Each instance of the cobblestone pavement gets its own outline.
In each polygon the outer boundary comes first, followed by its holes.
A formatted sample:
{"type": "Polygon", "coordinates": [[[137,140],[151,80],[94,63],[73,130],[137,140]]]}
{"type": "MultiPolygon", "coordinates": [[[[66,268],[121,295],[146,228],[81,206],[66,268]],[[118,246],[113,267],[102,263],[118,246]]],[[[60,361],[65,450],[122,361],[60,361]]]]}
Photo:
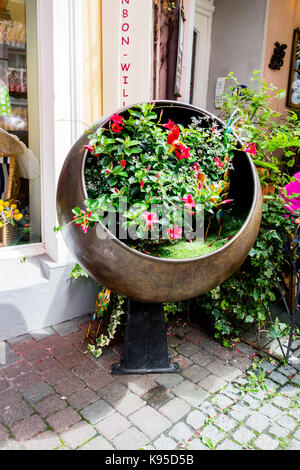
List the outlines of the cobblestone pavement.
{"type": "Polygon", "coordinates": [[[115,346],[96,359],[88,351],[84,341],[90,317],[84,316],[28,335],[0,342],[0,359],[5,357],[5,365],[0,365],[0,450],[22,449],[27,450],[135,450],[144,449],[171,450],[175,449],[198,450],[239,450],[246,449],[269,450],[300,450],[300,367],[284,366],[264,358],[259,366],[253,350],[241,342],[231,351],[221,346],[204,332],[189,326],[178,326],[169,331],[168,341],[171,355],[181,366],[180,372],[171,374],[111,376],[110,372],[111,364],[119,362],[122,345],[115,346]],[[246,373],[253,363],[253,357],[256,365],[256,375],[252,376],[246,373]]]}

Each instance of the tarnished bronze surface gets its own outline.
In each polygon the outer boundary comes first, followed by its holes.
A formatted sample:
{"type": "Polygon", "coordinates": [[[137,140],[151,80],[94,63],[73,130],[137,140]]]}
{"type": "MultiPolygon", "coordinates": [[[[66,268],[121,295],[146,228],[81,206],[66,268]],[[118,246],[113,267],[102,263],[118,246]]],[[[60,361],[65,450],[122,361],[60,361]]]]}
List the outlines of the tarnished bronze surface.
{"type": "MultiPolygon", "coordinates": [[[[115,292],[138,301],[153,303],[182,301],[204,294],[222,283],[238,269],[248,254],[256,239],[261,221],[262,203],[261,187],[255,166],[247,153],[238,151],[234,161],[235,171],[231,171],[231,192],[230,196],[249,207],[249,215],[239,232],[223,247],[207,255],[196,258],[177,260],[156,258],[139,252],[130,248],[111,234],[108,239],[102,240],[96,234],[97,227],[90,227],[87,234],[74,224],[70,225],[61,232],[70,251],[81,266],[99,283],[115,292]]],[[[87,151],[83,146],[89,143],[88,135],[84,134],[73,147],[67,157],[61,172],[57,194],[57,209],[59,222],[63,227],[73,219],[72,209],[77,206],[85,210],[84,201],[87,197],[84,179],[84,168],[87,151]]],[[[164,101],[156,101],[156,107],[164,109],[163,123],[170,118],[177,123],[187,125],[191,123],[191,117],[207,115],[214,118],[220,125],[225,125],[218,118],[194,106],[178,102],[164,101]]],[[[108,121],[108,117],[96,123],[92,129],[105,125],[108,121]]],[[[125,113],[127,109],[121,109],[119,113],[125,113]]],[[[98,228],[105,230],[101,223],[98,228]]]]}

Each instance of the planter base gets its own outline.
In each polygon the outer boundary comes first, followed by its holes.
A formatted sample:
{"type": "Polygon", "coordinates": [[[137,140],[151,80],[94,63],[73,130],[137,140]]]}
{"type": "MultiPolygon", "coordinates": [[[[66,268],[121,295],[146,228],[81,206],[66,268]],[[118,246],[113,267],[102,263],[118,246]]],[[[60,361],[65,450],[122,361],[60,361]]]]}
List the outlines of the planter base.
{"type": "Polygon", "coordinates": [[[166,329],[162,304],[152,304],[136,302],[130,299],[128,302],[128,313],[125,337],[125,347],[123,356],[119,364],[113,364],[111,373],[117,375],[128,374],[174,373],[180,369],[178,363],[171,363],[168,352],[166,329]]]}

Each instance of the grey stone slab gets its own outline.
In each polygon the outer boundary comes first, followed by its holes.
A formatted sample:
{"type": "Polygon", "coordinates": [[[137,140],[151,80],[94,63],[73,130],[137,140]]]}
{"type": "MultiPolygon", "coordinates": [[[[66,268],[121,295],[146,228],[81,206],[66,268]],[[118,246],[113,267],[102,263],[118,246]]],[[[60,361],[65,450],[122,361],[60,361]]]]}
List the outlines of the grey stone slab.
{"type": "Polygon", "coordinates": [[[255,412],[247,419],[246,424],[249,427],[255,431],[259,432],[260,433],[267,429],[270,425],[271,423],[270,419],[263,415],[259,413],[255,412]]]}
{"type": "Polygon", "coordinates": [[[106,402],[104,400],[100,399],[82,410],[81,411],[80,413],[89,423],[94,424],[98,423],[100,420],[113,413],[114,409],[106,402]]]}
{"type": "Polygon", "coordinates": [[[49,450],[53,450],[57,449],[62,446],[62,443],[55,434],[55,433],[49,431],[45,431],[35,437],[25,441],[22,444],[26,450],[35,451],[49,450]]]}
{"type": "Polygon", "coordinates": [[[114,448],[107,440],[100,436],[96,436],[86,443],[77,449],[79,450],[86,451],[90,451],[94,450],[99,451],[110,450],[114,450],[114,448]]]}
{"type": "Polygon", "coordinates": [[[143,433],[135,427],[130,427],[132,428],[128,429],[120,434],[114,439],[113,439],[112,443],[117,450],[138,450],[149,444],[149,438],[143,433]]]}
{"type": "Polygon", "coordinates": [[[226,414],[221,414],[214,420],[214,424],[219,428],[220,428],[227,433],[232,431],[237,425],[236,421],[232,418],[226,414]]]}
{"type": "Polygon", "coordinates": [[[44,383],[41,383],[33,387],[26,389],[25,390],[21,392],[25,400],[32,404],[35,404],[43,399],[55,394],[56,393],[53,388],[49,385],[44,383]]]}
{"type": "Polygon", "coordinates": [[[226,435],[225,434],[225,433],[217,429],[218,428],[211,424],[209,424],[201,431],[200,436],[204,445],[207,440],[209,440],[215,446],[221,441],[223,440],[226,435]]]}
{"type": "Polygon", "coordinates": [[[192,343],[187,342],[181,345],[176,348],[177,352],[187,357],[189,357],[198,352],[199,352],[199,347],[192,343]]]}
{"type": "Polygon", "coordinates": [[[227,382],[226,382],[221,378],[215,375],[211,374],[209,374],[198,382],[200,386],[206,390],[210,393],[215,393],[225,387],[227,382]]]}
{"type": "Polygon", "coordinates": [[[292,417],[285,415],[281,417],[281,418],[277,420],[277,424],[289,430],[290,431],[294,431],[298,424],[297,423],[292,417]]]}
{"type": "Polygon", "coordinates": [[[31,337],[37,341],[39,341],[45,338],[55,335],[56,333],[53,328],[49,327],[49,328],[40,329],[32,332],[30,333],[31,337]]]}
{"type": "Polygon", "coordinates": [[[209,392],[189,381],[185,380],[185,381],[175,386],[172,392],[179,397],[183,399],[192,405],[197,407],[199,405],[209,396],[209,392]]]}
{"type": "Polygon", "coordinates": [[[279,444],[280,443],[276,440],[265,434],[261,434],[254,442],[254,446],[259,449],[262,450],[275,450],[278,448],[279,444]]]}
{"type": "Polygon", "coordinates": [[[81,421],[70,428],[66,431],[60,435],[61,440],[66,444],[68,448],[72,449],[76,449],[77,447],[81,446],[88,441],[94,436],[96,435],[96,429],[85,421],[81,421]]]}
{"type": "Polygon", "coordinates": [[[171,429],[168,435],[173,438],[179,443],[182,443],[188,441],[193,435],[194,434],[192,430],[185,423],[181,422],[179,422],[171,429]]]}
{"type": "Polygon", "coordinates": [[[268,433],[274,435],[276,438],[281,439],[279,438],[284,438],[289,434],[289,430],[286,429],[276,424],[274,424],[269,428],[268,433]]]}
{"type": "Polygon", "coordinates": [[[266,416],[271,419],[275,420],[277,417],[281,416],[282,412],[279,408],[276,407],[271,404],[266,404],[259,409],[259,413],[260,413],[266,416]]]}
{"type": "Polygon", "coordinates": [[[229,411],[229,413],[233,418],[239,422],[241,422],[252,412],[251,409],[250,409],[244,405],[237,403],[238,404],[233,405],[229,411]]]}
{"type": "Polygon", "coordinates": [[[1,341],[0,344],[0,368],[6,367],[7,366],[13,364],[21,358],[17,355],[17,354],[6,341],[1,341]]]}
{"type": "Polygon", "coordinates": [[[161,435],[155,442],[154,440],[154,445],[156,449],[161,450],[174,450],[177,446],[177,442],[175,441],[171,438],[164,435],[161,435]]]}
{"type": "Polygon", "coordinates": [[[57,324],[52,327],[58,334],[62,336],[66,336],[72,333],[72,332],[79,331],[80,328],[72,321],[68,320],[70,321],[67,321],[60,323],[57,324]]]}
{"type": "Polygon", "coordinates": [[[235,433],[232,435],[233,439],[243,445],[246,445],[256,437],[255,433],[250,430],[244,426],[241,426],[241,427],[237,429],[235,433]]]}
{"type": "Polygon", "coordinates": [[[241,370],[233,366],[232,366],[221,360],[217,359],[212,362],[206,366],[209,371],[218,376],[222,379],[226,381],[231,381],[242,375],[242,374],[241,370]]]}
{"type": "Polygon", "coordinates": [[[145,434],[152,439],[153,439],[163,432],[171,426],[171,422],[165,417],[151,407],[147,405],[134,413],[128,419],[145,434]]]}
{"type": "Polygon", "coordinates": [[[158,411],[164,415],[171,421],[177,421],[187,414],[190,410],[190,405],[188,404],[183,400],[177,397],[174,398],[167,403],[160,407],[158,411]]]}
{"type": "Polygon", "coordinates": [[[127,419],[118,413],[115,413],[108,416],[97,424],[96,427],[100,434],[109,440],[113,439],[119,434],[129,428],[132,424],[127,419]]]}
{"type": "Polygon", "coordinates": [[[156,383],[166,388],[167,389],[171,389],[178,384],[184,380],[182,376],[180,374],[176,373],[171,373],[173,374],[161,374],[155,379],[156,383]]]}
{"type": "Polygon", "coordinates": [[[207,416],[199,410],[194,410],[188,415],[186,420],[187,424],[193,428],[193,429],[198,430],[204,425],[207,418],[207,416]]]}
{"type": "Polygon", "coordinates": [[[208,447],[203,444],[200,438],[193,438],[188,444],[188,449],[191,450],[209,450],[208,447]]]}
{"type": "Polygon", "coordinates": [[[229,439],[225,439],[221,444],[217,446],[216,450],[223,450],[227,451],[228,450],[243,450],[242,446],[239,445],[229,439]]]}
{"type": "Polygon", "coordinates": [[[127,394],[115,402],[113,405],[118,412],[126,416],[127,416],[133,413],[146,405],[146,402],[136,395],[130,392],[127,393],[127,394]]]}
{"type": "Polygon", "coordinates": [[[31,338],[32,337],[28,334],[24,334],[13,338],[8,339],[7,342],[10,346],[13,346],[19,343],[29,341],[31,338]]]}
{"type": "Polygon", "coordinates": [[[209,374],[208,370],[206,368],[202,367],[197,364],[193,364],[193,365],[187,368],[182,371],[182,376],[188,380],[192,381],[192,382],[196,383],[203,379],[209,374]]]}
{"type": "Polygon", "coordinates": [[[283,375],[276,371],[273,371],[269,376],[270,379],[275,382],[280,384],[281,386],[286,384],[288,382],[288,378],[284,375],[283,375]]]}

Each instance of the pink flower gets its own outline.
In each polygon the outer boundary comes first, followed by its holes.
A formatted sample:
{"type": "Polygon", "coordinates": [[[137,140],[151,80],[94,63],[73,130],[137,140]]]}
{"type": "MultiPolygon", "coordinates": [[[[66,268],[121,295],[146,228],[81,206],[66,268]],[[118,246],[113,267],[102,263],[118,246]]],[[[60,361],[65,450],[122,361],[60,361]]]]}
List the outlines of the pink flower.
{"type": "Polygon", "coordinates": [[[151,165],[147,167],[146,171],[149,172],[151,168],[151,165]]]}
{"type": "Polygon", "coordinates": [[[127,164],[126,160],[121,160],[120,163],[123,168],[125,168],[127,164]]]}
{"type": "Polygon", "coordinates": [[[142,180],[142,182],[140,184],[141,190],[143,188],[145,184],[144,180],[142,180]]]}
{"type": "Polygon", "coordinates": [[[167,124],[164,124],[164,127],[171,131],[175,125],[175,124],[170,118],[167,124]]]}
{"type": "Polygon", "coordinates": [[[245,147],[245,152],[249,153],[253,156],[254,156],[258,153],[257,152],[256,144],[252,142],[253,143],[248,144],[246,148],[245,147]]]}
{"type": "Polygon", "coordinates": [[[159,220],[156,213],[150,213],[146,211],[145,211],[142,216],[145,221],[146,221],[146,226],[150,231],[154,223],[159,223],[159,220]]]}
{"type": "Polygon", "coordinates": [[[196,204],[191,194],[188,194],[187,196],[181,199],[185,204],[184,204],[187,209],[192,209],[190,208],[196,207],[196,204]]]}
{"type": "Polygon", "coordinates": [[[174,225],[172,230],[172,228],[167,229],[166,231],[170,236],[170,237],[172,240],[177,239],[181,239],[182,237],[182,229],[176,225],[174,225]]]}
{"type": "Polygon", "coordinates": [[[159,172],[157,172],[156,176],[157,182],[159,179],[159,172]]]}
{"type": "Polygon", "coordinates": [[[110,174],[111,172],[111,170],[109,169],[107,169],[105,170],[107,174],[110,174]]]}
{"type": "Polygon", "coordinates": [[[224,167],[224,165],[217,156],[215,159],[215,163],[216,163],[219,169],[224,167]]]}

